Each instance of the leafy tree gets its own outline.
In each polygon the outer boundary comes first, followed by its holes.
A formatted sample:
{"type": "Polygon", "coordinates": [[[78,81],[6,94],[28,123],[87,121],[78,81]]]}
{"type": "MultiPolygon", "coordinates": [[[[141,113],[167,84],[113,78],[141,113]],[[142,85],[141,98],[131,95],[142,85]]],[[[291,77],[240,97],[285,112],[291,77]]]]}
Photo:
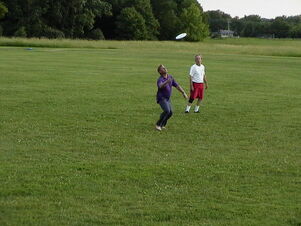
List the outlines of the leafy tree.
{"type": "Polygon", "coordinates": [[[262,21],[260,20],[262,20],[260,16],[256,15],[248,15],[250,16],[245,16],[240,20],[247,22],[251,22],[258,23],[262,21]]]}
{"type": "Polygon", "coordinates": [[[289,24],[296,25],[300,24],[301,22],[301,15],[297,15],[299,16],[291,16],[286,18],[286,20],[289,24]]]}
{"type": "Polygon", "coordinates": [[[261,17],[257,15],[248,15],[250,16],[246,16],[241,19],[242,25],[243,23],[242,29],[240,33],[242,36],[249,37],[256,37],[261,35],[262,33],[263,28],[262,21],[261,17]]]}
{"type": "Polygon", "coordinates": [[[119,30],[118,26],[120,25],[120,16],[122,12],[125,8],[134,8],[142,17],[144,21],[144,24],[142,29],[146,29],[146,33],[143,35],[145,39],[151,40],[156,39],[159,33],[159,21],[155,18],[150,0],[105,0],[112,5],[113,10],[113,15],[110,17],[105,17],[103,21],[100,26],[104,30],[104,34],[112,38],[125,38],[120,36],[120,32],[115,32],[119,30]]]}
{"type": "Polygon", "coordinates": [[[238,17],[235,17],[231,19],[230,28],[231,30],[235,32],[236,35],[242,36],[242,32],[244,24],[243,23],[238,17]]]}
{"type": "Polygon", "coordinates": [[[19,28],[14,34],[15,37],[26,37],[27,35],[26,28],[23,26],[19,28]]]}
{"type": "Polygon", "coordinates": [[[286,18],[286,22],[289,23],[290,27],[290,33],[289,31],[290,37],[295,38],[301,38],[301,15],[297,15],[299,16],[291,16],[286,18]]]}
{"type": "Polygon", "coordinates": [[[26,4],[23,4],[26,2],[21,2],[21,0],[2,0],[3,4],[1,5],[5,5],[7,7],[8,11],[5,16],[4,21],[3,19],[2,25],[4,32],[3,34],[6,35],[12,35],[17,31],[19,27],[23,26],[22,19],[23,21],[24,16],[23,9],[25,8],[26,4]]]}
{"type": "Polygon", "coordinates": [[[192,36],[189,35],[188,40],[201,40],[200,32],[206,35],[209,33],[203,32],[204,28],[206,31],[204,24],[206,24],[205,16],[202,9],[201,5],[195,0],[151,0],[155,17],[157,18],[160,24],[160,31],[159,40],[169,40],[174,39],[176,35],[184,31],[191,32],[192,36]],[[199,33],[198,28],[202,29],[199,33]],[[185,21],[181,20],[185,18],[185,21]],[[195,37],[198,36],[198,38],[195,37]]]}
{"type": "Polygon", "coordinates": [[[244,25],[243,29],[241,33],[243,36],[248,37],[252,37],[256,36],[256,31],[255,29],[256,23],[250,22],[245,22],[244,25]]]}
{"type": "MultiPolygon", "coordinates": [[[[0,20],[3,18],[8,11],[8,10],[5,5],[1,2],[0,3],[0,20]]],[[[1,37],[3,33],[3,29],[1,25],[0,26],[0,35],[1,37]]]]}
{"type": "Polygon", "coordinates": [[[8,11],[7,7],[1,2],[0,3],[0,19],[2,19],[8,11]]]}
{"type": "Polygon", "coordinates": [[[117,27],[119,34],[118,38],[119,37],[120,39],[133,40],[142,40],[147,38],[147,30],[145,25],[145,21],[141,14],[137,12],[135,8],[133,7],[128,7],[123,9],[117,19],[117,27]]]}
{"type": "Polygon", "coordinates": [[[185,32],[189,34],[187,38],[187,40],[192,41],[200,41],[207,37],[209,33],[209,29],[208,25],[203,22],[203,18],[200,10],[194,3],[187,8],[185,8],[180,16],[181,23],[181,27],[185,32]]]}
{"type": "Polygon", "coordinates": [[[52,27],[46,26],[43,27],[40,37],[41,36],[46,37],[52,39],[60,39],[65,38],[65,34],[61,31],[52,27]]]}
{"type": "Polygon", "coordinates": [[[186,31],[190,35],[186,38],[191,41],[196,41],[201,40],[208,35],[208,23],[211,32],[217,31],[228,28],[228,23],[230,20],[230,29],[240,36],[244,36],[253,37],[274,35],[279,38],[291,37],[295,38],[300,36],[301,15],[288,17],[278,17],[274,19],[265,19],[261,18],[257,15],[251,15],[240,18],[236,17],[232,19],[230,15],[218,10],[205,12],[197,0],[42,0],[0,0],[0,35],[12,36],[16,35],[29,37],[72,38],[104,39],[104,36],[113,39],[122,39],[171,40],[178,34],[186,31]]]}
{"type": "Polygon", "coordinates": [[[145,20],[145,24],[147,32],[147,35],[146,39],[148,39],[152,40],[157,39],[157,35],[159,34],[159,23],[157,19],[154,16],[151,5],[150,0],[131,0],[127,2],[129,2],[132,3],[128,5],[132,5],[133,4],[136,10],[142,15],[144,20],[145,20]]]}
{"type": "Polygon", "coordinates": [[[292,27],[290,31],[290,36],[293,38],[301,38],[301,23],[299,24],[298,24],[292,27]]]}
{"type": "Polygon", "coordinates": [[[286,18],[284,17],[276,17],[274,21],[272,22],[271,27],[271,32],[278,38],[282,38],[289,37],[289,35],[291,28],[287,21],[286,23],[286,18]]]}
{"type": "MultiPolygon", "coordinates": [[[[93,28],[95,21],[96,17],[101,17],[104,15],[109,15],[111,12],[111,5],[107,3],[100,0],[70,0],[65,2],[65,4],[60,5],[60,8],[56,7],[50,12],[56,11],[57,17],[53,18],[55,22],[54,23],[58,29],[63,31],[67,37],[74,38],[84,38],[86,33],[89,33],[93,28]]],[[[52,15],[52,12],[47,15],[52,15]]],[[[54,0],[59,2],[59,0],[54,0]]]]}
{"type": "Polygon", "coordinates": [[[7,5],[9,12],[4,23],[3,23],[6,28],[8,35],[12,35],[21,27],[25,27],[28,36],[42,37],[43,36],[52,38],[54,37],[84,38],[94,27],[95,19],[111,13],[111,5],[108,3],[101,0],[22,0],[3,0],[7,5]]]}
{"type": "Polygon", "coordinates": [[[152,3],[153,11],[155,16],[158,20],[160,25],[159,32],[159,39],[162,40],[167,40],[174,39],[174,38],[180,31],[180,20],[178,16],[178,6],[176,2],[172,0],[162,0],[160,1],[156,0],[152,0],[151,3],[152,3]]]}
{"type": "Polygon", "coordinates": [[[88,38],[94,40],[104,40],[105,38],[101,29],[97,28],[93,30],[88,34],[88,38]]]}
{"type": "Polygon", "coordinates": [[[227,29],[228,25],[228,21],[232,20],[230,15],[223,12],[219,10],[214,10],[216,11],[208,11],[205,13],[208,19],[209,28],[211,32],[218,32],[219,30],[223,30],[227,29]]]}

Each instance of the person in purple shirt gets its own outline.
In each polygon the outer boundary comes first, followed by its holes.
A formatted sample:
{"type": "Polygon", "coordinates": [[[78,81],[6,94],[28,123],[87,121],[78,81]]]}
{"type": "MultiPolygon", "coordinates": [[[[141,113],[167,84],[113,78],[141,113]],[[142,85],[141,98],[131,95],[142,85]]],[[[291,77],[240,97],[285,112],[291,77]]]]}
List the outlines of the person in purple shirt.
{"type": "Polygon", "coordinates": [[[162,65],[163,64],[159,65],[157,70],[160,75],[160,76],[157,81],[157,85],[158,89],[157,94],[157,103],[159,104],[163,111],[161,114],[159,119],[156,124],[156,129],[160,131],[165,128],[166,125],[168,120],[172,115],[172,109],[170,99],[172,92],[172,86],[176,87],[182,94],[185,99],[187,99],[188,98],[185,92],[181,86],[177,83],[171,75],[167,73],[167,69],[162,65]]]}

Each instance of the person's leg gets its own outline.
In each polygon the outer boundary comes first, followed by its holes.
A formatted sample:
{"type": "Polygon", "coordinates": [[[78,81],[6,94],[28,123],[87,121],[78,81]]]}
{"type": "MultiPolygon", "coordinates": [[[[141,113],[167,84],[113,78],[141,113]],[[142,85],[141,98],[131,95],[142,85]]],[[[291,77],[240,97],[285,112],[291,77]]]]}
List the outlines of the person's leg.
{"type": "Polygon", "coordinates": [[[199,109],[201,102],[203,98],[203,84],[199,84],[198,86],[197,95],[198,100],[196,104],[194,112],[197,113],[199,113],[199,109]]]}
{"type": "Polygon", "coordinates": [[[185,111],[185,113],[189,113],[191,106],[194,100],[191,95],[190,98],[187,104],[185,111]]]}
{"type": "Polygon", "coordinates": [[[165,118],[162,124],[162,127],[165,127],[169,118],[171,117],[173,113],[172,110],[171,102],[169,101],[167,102],[168,108],[168,110],[169,112],[165,118]]]}
{"type": "Polygon", "coordinates": [[[199,113],[199,109],[202,99],[199,98],[197,101],[194,112],[199,113]]]}
{"type": "Polygon", "coordinates": [[[193,83],[194,90],[192,91],[190,91],[190,97],[185,110],[185,113],[189,113],[191,106],[193,102],[196,97],[195,94],[196,96],[195,90],[196,92],[195,87],[195,83],[193,83]]]}
{"type": "Polygon", "coordinates": [[[159,119],[156,124],[157,126],[162,127],[162,126],[165,122],[166,125],[166,119],[168,119],[170,114],[171,108],[170,110],[170,105],[166,99],[164,99],[159,102],[159,104],[160,106],[163,111],[161,114],[159,119]]]}

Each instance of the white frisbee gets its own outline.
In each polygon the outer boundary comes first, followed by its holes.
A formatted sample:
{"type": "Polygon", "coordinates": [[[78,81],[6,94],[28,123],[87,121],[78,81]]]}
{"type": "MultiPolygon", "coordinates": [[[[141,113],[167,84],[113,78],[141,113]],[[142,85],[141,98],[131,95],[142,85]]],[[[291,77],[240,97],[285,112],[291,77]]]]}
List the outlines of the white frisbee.
{"type": "Polygon", "coordinates": [[[183,38],[187,36],[187,33],[182,33],[178,35],[177,35],[175,39],[177,39],[178,40],[183,38]]]}

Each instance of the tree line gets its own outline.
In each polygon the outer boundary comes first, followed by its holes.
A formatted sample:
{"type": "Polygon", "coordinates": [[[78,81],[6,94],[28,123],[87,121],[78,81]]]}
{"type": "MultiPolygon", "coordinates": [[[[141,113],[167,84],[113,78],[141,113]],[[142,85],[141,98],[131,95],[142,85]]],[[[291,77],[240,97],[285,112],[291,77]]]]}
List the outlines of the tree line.
{"type": "Polygon", "coordinates": [[[168,40],[173,39],[179,33],[185,32],[190,34],[188,38],[189,41],[198,41],[202,40],[209,35],[209,27],[206,22],[203,10],[197,0],[0,0],[0,35],[8,36],[27,37],[68,38],[96,39],[139,40],[168,40]]]}
{"type": "Polygon", "coordinates": [[[301,38],[301,15],[288,17],[283,16],[272,19],[266,19],[256,15],[251,15],[241,18],[235,17],[233,18],[228,14],[218,10],[203,12],[203,9],[197,0],[0,0],[0,35],[11,37],[34,37],[84,39],[92,39],[99,40],[104,39],[127,40],[173,40],[177,34],[184,32],[188,33],[186,40],[191,41],[198,41],[202,40],[210,35],[213,37],[217,35],[220,30],[232,30],[236,36],[249,37],[301,38]]]}
{"type": "Polygon", "coordinates": [[[206,17],[209,25],[210,30],[213,35],[220,30],[226,30],[229,28],[233,31],[235,35],[243,37],[263,37],[286,38],[301,38],[301,15],[288,17],[284,16],[280,16],[273,19],[268,19],[262,18],[257,15],[253,15],[245,16],[241,18],[236,17],[232,18],[230,15],[218,10],[214,11],[208,11],[204,13],[206,17]]]}

